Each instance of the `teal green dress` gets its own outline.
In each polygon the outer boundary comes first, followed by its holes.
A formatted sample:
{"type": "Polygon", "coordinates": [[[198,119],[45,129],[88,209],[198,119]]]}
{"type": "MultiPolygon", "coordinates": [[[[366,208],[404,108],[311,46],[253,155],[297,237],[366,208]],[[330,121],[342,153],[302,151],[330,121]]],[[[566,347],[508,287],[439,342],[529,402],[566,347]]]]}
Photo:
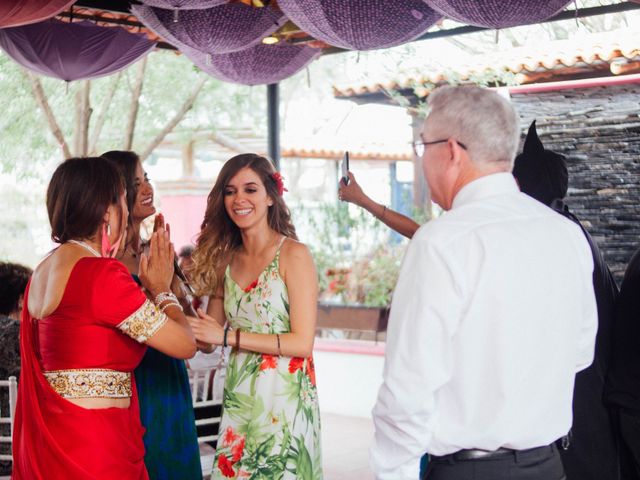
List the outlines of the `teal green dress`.
{"type": "Polygon", "coordinates": [[[202,475],[192,399],[185,362],[168,356],[150,347],[135,372],[135,376],[139,399],[141,421],[146,430],[143,440],[145,447],[145,463],[151,480],[202,480],[202,475]]]}

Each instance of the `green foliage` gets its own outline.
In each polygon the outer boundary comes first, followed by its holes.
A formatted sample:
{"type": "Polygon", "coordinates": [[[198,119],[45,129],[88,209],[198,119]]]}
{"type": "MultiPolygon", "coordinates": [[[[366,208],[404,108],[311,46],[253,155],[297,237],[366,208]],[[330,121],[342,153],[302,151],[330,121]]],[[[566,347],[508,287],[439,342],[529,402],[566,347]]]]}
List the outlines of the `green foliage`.
{"type": "Polygon", "coordinates": [[[313,209],[301,206],[292,209],[292,214],[301,234],[301,240],[309,246],[317,268],[321,300],[378,307],[388,305],[396,282],[406,242],[393,243],[390,229],[363,209],[342,203],[340,204],[323,204],[313,209]],[[310,232],[305,237],[304,232],[310,232]]]}
{"type": "MultiPolygon", "coordinates": [[[[4,110],[0,122],[0,171],[15,171],[24,176],[41,176],[36,167],[54,157],[58,162],[62,157],[61,151],[49,128],[43,113],[37,105],[28,79],[23,69],[4,54],[0,53],[0,100],[4,110]]],[[[136,125],[133,149],[142,151],[177,112],[188,97],[202,73],[197,70],[186,57],[171,52],[155,51],[148,56],[136,125]]],[[[262,89],[254,93],[250,87],[234,85],[209,78],[191,109],[176,129],[176,139],[186,141],[199,131],[212,131],[219,127],[227,127],[240,124],[262,127],[266,101],[262,89]]],[[[116,90],[110,101],[104,126],[96,146],[96,152],[122,148],[135,79],[140,65],[136,64],[123,71],[116,90]]],[[[72,148],[75,125],[76,93],[82,86],[83,82],[68,83],[48,77],[40,77],[48,101],[68,144],[72,148]]],[[[90,141],[114,77],[110,76],[91,80],[90,104],[92,109],[89,134],[90,141]]],[[[51,172],[47,167],[45,177],[51,172]]]]}

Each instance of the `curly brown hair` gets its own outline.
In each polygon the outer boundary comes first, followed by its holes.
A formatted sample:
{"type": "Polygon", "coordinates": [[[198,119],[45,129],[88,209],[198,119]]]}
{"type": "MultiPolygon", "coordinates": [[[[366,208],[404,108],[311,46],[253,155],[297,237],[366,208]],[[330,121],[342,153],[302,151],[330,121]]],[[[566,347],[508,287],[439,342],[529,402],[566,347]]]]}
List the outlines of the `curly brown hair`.
{"type": "Polygon", "coordinates": [[[232,253],[242,245],[241,232],[228,215],[224,203],[224,191],[231,179],[242,169],[249,168],[259,176],[266,189],[267,194],[273,201],[273,205],[269,207],[267,218],[269,227],[275,231],[290,238],[297,240],[295,229],[291,221],[290,212],[278,190],[278,183],[274,177],[276,171],[270,161],[264,157],[251,153],[236,155],[224,164],[208,197],[206,211],[197,240],[197,245],[193,253],[194,267],[191,273],[194,285],[199,295],[214,295],[222,285],[223,273],[232,253]]]}

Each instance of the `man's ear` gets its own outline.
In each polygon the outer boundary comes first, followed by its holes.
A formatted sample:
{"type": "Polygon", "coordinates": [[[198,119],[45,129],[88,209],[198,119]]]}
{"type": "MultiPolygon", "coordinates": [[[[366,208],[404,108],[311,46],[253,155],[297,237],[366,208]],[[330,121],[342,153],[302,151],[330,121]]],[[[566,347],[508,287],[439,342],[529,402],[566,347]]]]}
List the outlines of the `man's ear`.
{"type": "Polygon", "coordinates": [[[463,159],[464,150],[456,140],[450,137],[447,141],[447,146],[449,149],[449,160],[451,163],[451,165],[457,165],[461,163],[463,159]]]}

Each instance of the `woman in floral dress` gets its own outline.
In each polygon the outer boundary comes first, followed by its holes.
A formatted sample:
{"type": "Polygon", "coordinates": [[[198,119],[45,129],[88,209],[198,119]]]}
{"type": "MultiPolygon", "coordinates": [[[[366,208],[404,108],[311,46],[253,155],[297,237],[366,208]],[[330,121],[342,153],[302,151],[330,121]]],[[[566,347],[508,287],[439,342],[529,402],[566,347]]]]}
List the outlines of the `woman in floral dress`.
{"type": "Polygon", "coordinates": [[[306,246],[298,242],[289,212],[282,198],[284,189],[281,178],[266,158],[253,154],[243,154],[232,158],[223,167],[209,196],[205,215],[194,256],[194,279],[202,294],[211,295],[207,314],[199,312],[200,319],[191,319],[194,333],[201,342],[233,346],[227,370],[221,425],[212,478],[291,479],[322,479],[320,440],[320,421],[312,353],[316,323],[317,279],[313,261],[306,246]]]}

